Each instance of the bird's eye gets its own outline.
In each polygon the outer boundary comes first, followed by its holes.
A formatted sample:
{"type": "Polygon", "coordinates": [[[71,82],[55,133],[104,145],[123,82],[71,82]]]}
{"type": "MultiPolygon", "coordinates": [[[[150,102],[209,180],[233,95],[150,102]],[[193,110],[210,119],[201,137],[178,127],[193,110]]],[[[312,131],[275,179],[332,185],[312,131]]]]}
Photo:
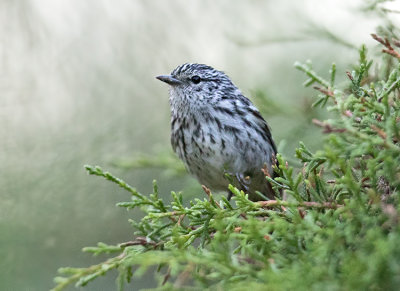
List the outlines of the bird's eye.
{"type": "Polygon", "coordinates": [[[199,76],[196,75],[192,77],[191,80],[194,84],[196,84],[200,83],[201,79],[199,76]]]}

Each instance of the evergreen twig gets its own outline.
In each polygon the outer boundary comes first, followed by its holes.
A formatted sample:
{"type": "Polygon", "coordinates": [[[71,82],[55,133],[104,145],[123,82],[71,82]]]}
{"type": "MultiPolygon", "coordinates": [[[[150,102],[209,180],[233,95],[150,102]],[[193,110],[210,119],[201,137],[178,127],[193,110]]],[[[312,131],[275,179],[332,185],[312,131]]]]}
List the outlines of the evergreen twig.
{"type": "MultiPolygon", "coordinates": [[[[83,248],[95,255],[117,253],[99,264],[83,268],[62,268],[58,270],[62,276],[55,278],[56,286],[53,290],[60,290],[71,284],[82,286],[112,270],[118,270],[118,282],[120,290],[135,277],[143,275],[150,266],[158,266],[159,287],[168,289],[209,288],[225,290],[234,287],[239,291],[250,287],[257,290],[359,289],[396,290],[400,283],[400,229],[399,225],[400,193],[400,67],[389,62],[384,65],[391,70],[389,74],[371,76],[372,60],[368,60],[366,46],[361,46],[358,63],[348,75],[347,87],[335,86],[336,66],[332,64],[329,82],[317,74],[310,64],[295,63],[295,67],[307,75],[305,85],[318,84],[315,88],[321,93],[314,105],[327,106],[332,113],[332,119],[311,121],[327,135],[323,147],[314,153],[301,141],[295,155],[303,166],[295,169],[281,154],[276,156],[279,166],[274,169],[279,175],[274,180],[266,170],[265,176],[277,193],[277,200],[251,202],[246,193],[230,185],[229,189],[233,195],[231,203],[224,197],[217,201],[214,194],[203,185],[203,198],[185,202],[181,193],[171,192],[171,202],[167,203],[159,197],[157,182],[153,183],[153,194],[144,195],[122,180],[98,167],[84,166],[89,174],[102,177],[127,191],[132,200],[116,204],[127,209],[141,209],[145,214],[140,220],[129,220],[134,230],[132,240],[114,246],[100,243],[95,247],[83,248]],[[283,197],[278,197],[283,189],[283,197]]],[[[393,49],[389,41],[374,37],[386,47],[384,54],[393,49]]]]}

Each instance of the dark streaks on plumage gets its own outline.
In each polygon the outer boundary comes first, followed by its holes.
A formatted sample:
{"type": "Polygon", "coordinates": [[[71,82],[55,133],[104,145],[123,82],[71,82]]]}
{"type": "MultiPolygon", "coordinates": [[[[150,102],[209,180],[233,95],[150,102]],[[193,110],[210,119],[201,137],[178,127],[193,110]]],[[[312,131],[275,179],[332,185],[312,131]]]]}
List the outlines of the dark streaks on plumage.
{"type": "Polygon", "coordinates": [[[267,140],[271,145],[275,154],[277,151],[276,146],[272,138],[271,132],[270,131],[268,125],[264,119],[258,111],[251,109],[249,109],[251,113],[252,114],[257,118],[262,125],[261,129],[257,127],[255,128],[257,132],[267,140]]]}
{"type": "Polygon", "coordinates": [[[170,92],[170,102],[172,115],[171,122],[171,143],[174,150],[184,162],[188,170],[203,184],[211,189],[220,190],[226,189],[229,182],[225,178],[224,173],[232,174],[232,177],[242,177],[251,176],[251,181],[244,187],[240,180],[234,185],[249,193],[251,199],[257,199],[253,194],[255,190],[259,190],[271,198],[275,195],[260,170],[265,162],[271,170],[272,156],[276,156],[276,147],[272,139],[271,133],[267,123],[248,98],[244,96],[225,73],[216,70],[209,66],[201,64],[183,64],[174,70],[171,75],[181,81],[177,86],[172,85],[170,92]],[[200,76],[200,82],[193,82],[192,76],[200,76]]]}
{"type": "Polygon", "coordinates": [[[215,141],[215,139],[213,135],[214,134],[209,133],[210,141],[212,144],[213,144],[217,143],[215,141]]]}
{"type": "Polygon", "coordinates": [[[198,137],[200,136],[201,128],[200,124],[196,124],[198,125],[196,126],[194,131],[193,132],[194,136],[198,137]]]}
{"type": "Polygon", "coordinates": [[[253,109],[249,108],[247,109],[249,110],[251,114],[253,114],[256,118],[265,122],[264,118],[263,118],[259,112],[253,109]]]}
{"type": "Polygon", "coordinates": [[[221,131],[222,127],[221,121],[217,118],[214,119],[214,120],[217,125],[219,131],[221,131]]]}
{"type": "Polygon", "coordinates": [[[178,120],[178,117],[174,117],[171,122],[171,128],[173,129],[177,120],[178,120]]]}
{"type": "Polygon", "coordinates": [[[242,95],[240,95],[236,97],[248,107],[249,106],[251,106],[251,101],[246,97],[242,95]]]}
{"type": "Polygon", "coordinates": [[[215,118],[211,115],[211,113],[207,111],[206,111],[202,111],[202,116],[205,122],[209,122],[215,118]]]}
{"type": "Polygon", "coordinates": [[[217,111],[218,112],[222,112],[220,113],[226,114],[230,116],[233,116],[234,112],[228,108],[224,107],[216,107],[213,109],[217,111]]]}
{"type": "Polygon", "coordinates": [[[183,154],[183,155],[185,158],[186,159],[187,159],[187,155],[186,148],[185,138],[183,134],[181,134],[180,138],[182,146],[183,154]]]}
{"type": "Polygon", "coordinates": [[[194,147],[199,151],[200,155],[204,154],[203,153],[203,151],[202,146],[199,145],[194,137],[192,136],[191,142],[194,147]]]}
{"type": "Polygon", "coordinates": [[[239,132],[240,134],[240,129],[237,128],[232,126],[226,125],[224,126],[224,130],[232,134],[237,135],[239,132]]]}
{"type": "Polygon", "coordinates": [[[253,126],[252,125],[252,124],[248,119],[244,118],[242,119],[245,124],[249,127],[253,126]]]}

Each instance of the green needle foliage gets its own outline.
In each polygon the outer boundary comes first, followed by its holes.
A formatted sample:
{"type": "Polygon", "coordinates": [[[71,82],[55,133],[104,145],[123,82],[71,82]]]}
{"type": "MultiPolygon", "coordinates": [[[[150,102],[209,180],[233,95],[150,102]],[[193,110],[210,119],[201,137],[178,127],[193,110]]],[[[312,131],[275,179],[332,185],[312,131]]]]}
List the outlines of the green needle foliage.
{"type": "Polygon", "coordinates": [[[335,85],[336,67],[332,66],[328,81],[313,71],[311,64],[296,63],[295,67],[307,75],[306,87],[313,85],[320,94],[313,106],[321,106],[332,112],[332,120],[312,120],[327,134],[323,147],[313,154],[302,142],[295,154],[304,166],[295,170],[282,156],[278,155],[280,177],[274,180],[267,176],[279,197],[279,189],[283,189],[283,197],[276,200],[250,202],[246,194],[231,186],[234,201],[228,202],[224,196],[218,201],[208,189],[196,199],[188,203],[180,193],[171,192],[172,202],[167,204],[159,196],[156,181],[151,195],[143,195],[123,181],[98,167],[85,166],[89,174],[104,178],[124,189],[131,195],[130,201],[118,203],[120,207],[143,210],[144,215],[140,221],[129,220],[134,230],[132,240],[113,246],[102,243],[82,250],[95,254],[106,254],[110,257],[102,263],[85,268],[60,268],[59,273],[63,276],[55,278],[56,286],[53,290],[60,290],[70,284],[82,286],[116,268],[119,273],[117,281],[120,291],[127,284],[150,269],[154,271],[160,290],[201,290],[205,288],[223,290],[241,290],[251,288],[255,290],[390,290],[400,287],[400,229],[399,225],[400,147],[400,68],[394,51],[381,53],[392,56],[390,74],[371,75],[372,60],[368,59],[364,45],[359,52],[360,58],[353,71],[347,72],[348,80],[346,87],[339,88],[335,85]]]}

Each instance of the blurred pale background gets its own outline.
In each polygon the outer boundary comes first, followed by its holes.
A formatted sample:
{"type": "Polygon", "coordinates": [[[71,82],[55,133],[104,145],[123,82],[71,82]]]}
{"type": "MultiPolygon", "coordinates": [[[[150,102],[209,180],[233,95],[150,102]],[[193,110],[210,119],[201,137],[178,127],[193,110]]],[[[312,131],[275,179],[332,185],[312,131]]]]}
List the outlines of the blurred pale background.
{"type": "MultiPolygon", "coordinates": [[[[129,200],[129,195],[110,183],[85,174],[83,164],[100,165],[123,178],[143,193],[150,193],[153,179],[158,179],[161,193],[167,197],[170,191],[187,189],[187,200],[196,195],[203,195],[199,185],[191,178],[166,175],[162,169],[125,169],[115,166],[115,161],[128,160],[140,153],[151,155],[162,151],[169,152],[169,111],[167,87],[153,77],[159,74],[167,73],[183,62],[205,63],[227,72],[248,97],[258,90],[265,93],[271,107],[260,98],[254,99],[273,129],[273,134],[282,152],[290,158],[300,139],[313,148],[320,144],[321,136],[318,129],[310,126],[310,120],[318,114],[308,112],[314,92],[301,88],[305,77],[293,68],[293,62],[313,59],[316,70],[326,74],[331,63],[336,61],[339,80],[344,80],[344,73],[357,56],[357,48],[363,43],[375,46],[369,36],[380,22],[375,14],[361,12],[359,8],[363,1],[260,1],[187,1],[181,0],[159,1],[107,0],[85,1],[71,0],[23,1],[1,0],[0,8],[0,290],[46,290],[53,286],[52,280],[59,266],[87,266],[102,260],[80,252],[82,247],[95,245],[99,241],[114,244],[132,239],[132,232],[126,220],[139,215],[114,206],[116,202],[129,200]],[[341,39],[338,44],[326,31],[341,39]]],[[[88,285],[87,290],[114,290],[114,273],[88,285]]],[[[150,278],[144,278],[131,285],[134,290],[155,285],[150,278]]]]}

